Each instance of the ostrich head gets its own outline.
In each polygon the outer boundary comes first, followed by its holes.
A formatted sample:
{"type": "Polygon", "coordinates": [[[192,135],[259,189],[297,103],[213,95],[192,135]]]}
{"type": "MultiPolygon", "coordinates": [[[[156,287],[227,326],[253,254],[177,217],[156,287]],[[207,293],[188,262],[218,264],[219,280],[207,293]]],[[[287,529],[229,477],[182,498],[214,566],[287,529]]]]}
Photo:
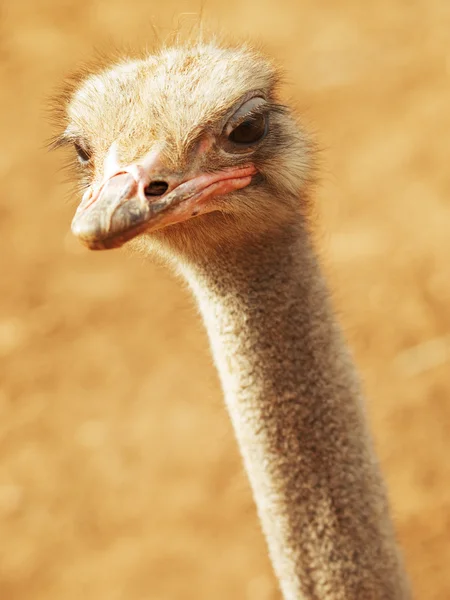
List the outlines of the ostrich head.
{"type": "Polygon", "coordinates": [[[271,63],[248,47],[229,49],[210,43],[164,49],[158,54],[139,60],[123,61],[99,73],[87,76],[71,93],[64,114],[64,130],[58,143],[72,145],[77,154],[85,191],[72,224],[73,233],[91,249],[104,249],[117,247],[132,239],[160,246],[175,246],[179,251],[194,252],[239,240],[252,234],[262,233],[296,217],[310,177],[310,152],[306,138],[288,109],[277,101],[278,73],[271,63]]]}

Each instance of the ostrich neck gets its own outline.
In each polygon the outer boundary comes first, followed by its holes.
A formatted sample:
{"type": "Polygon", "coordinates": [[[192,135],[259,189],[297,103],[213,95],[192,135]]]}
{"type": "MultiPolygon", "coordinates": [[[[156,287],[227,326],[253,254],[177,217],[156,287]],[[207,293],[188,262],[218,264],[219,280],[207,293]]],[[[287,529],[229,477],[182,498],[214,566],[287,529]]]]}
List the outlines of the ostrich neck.
{"type": "Polygon", "coordinates": [[[405,600],[409,596],[389,517],[386,496],[365,423],[358,380],[330,307],[327,290],[307,234],[299,227],[292,227],[238,249],[226,249],[194,267],[184,267],[185,274],[196,296],[206,325],[228,408],[253,491],[272,561],[286,600],[405,600]]]}

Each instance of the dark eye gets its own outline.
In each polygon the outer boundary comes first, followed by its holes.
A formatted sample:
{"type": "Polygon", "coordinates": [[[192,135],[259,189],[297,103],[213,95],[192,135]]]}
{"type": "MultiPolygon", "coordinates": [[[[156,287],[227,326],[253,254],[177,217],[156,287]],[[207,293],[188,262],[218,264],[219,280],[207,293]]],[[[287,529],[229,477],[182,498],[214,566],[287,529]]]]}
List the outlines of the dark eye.
{"type": "Polygon", "coordinates": [[[74,146],[74,147],[78,157],[78,159],[81,164],[85,164],[89,162],[91,158],[92,154],[92,153],[88,146],[75,141],[74,146]]]}
{"type": "Polygon", "coordinates": [[[266,114],[258,113],[256,114],[251,114],[234,129],[231,132],[227,138],[232,142],[241,145],[251,145],[263,139],[268,131],[266,114]]]}

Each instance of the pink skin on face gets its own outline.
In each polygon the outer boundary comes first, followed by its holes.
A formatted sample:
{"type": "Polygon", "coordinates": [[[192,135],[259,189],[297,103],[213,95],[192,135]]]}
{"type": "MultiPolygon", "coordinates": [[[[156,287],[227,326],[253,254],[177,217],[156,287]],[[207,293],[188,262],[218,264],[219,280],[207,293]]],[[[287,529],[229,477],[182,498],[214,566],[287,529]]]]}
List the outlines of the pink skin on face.
{"type": "Polygon", "coordinates": [[[144,231],[152,231],[219,209],[212,199],[248,186],[257,171],[253,164],[227,169],[214,173],[201,173],[182,179],[172,174],[165,174],[161,162],[159,149],[152,151],[139,162],[124,167],[119,165],[113,146],[105,160],[104,170],[106,175],[100,185],[88,189],[84,195],[72,223],[72,232],[91,249],[104,249],[120,246],[128,240],[144,231]],[[156,181],[165,183],[169,186],[163,194],[153,196],[144,194],[150,183],[156,181]]]}

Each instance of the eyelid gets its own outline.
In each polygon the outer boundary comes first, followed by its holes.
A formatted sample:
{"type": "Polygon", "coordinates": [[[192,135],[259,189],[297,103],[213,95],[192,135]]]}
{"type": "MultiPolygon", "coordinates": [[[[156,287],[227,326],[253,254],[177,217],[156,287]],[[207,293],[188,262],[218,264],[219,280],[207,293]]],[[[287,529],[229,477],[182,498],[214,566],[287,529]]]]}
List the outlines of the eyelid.
{"type": "Polygon", "coordinates": [[[90,161],[92,157],[92,152],[91,148],[87,145],[78,141],[74,141],[74,146],[79,158],[80,159],[82,163],[86,163],[90,161]],[[80,153],[80,150],[86,157],[87,158],[82,157],[80,153]]]}
{"type": "Polygon", "coordinates": [[[253,97],[238,108],[228,121],[224,129],[224,134],[227,136],[237,127],[249,117],[253,115],[269,112],[269,105],[265,99],[259,96],[257,97],[253,97]]]}

